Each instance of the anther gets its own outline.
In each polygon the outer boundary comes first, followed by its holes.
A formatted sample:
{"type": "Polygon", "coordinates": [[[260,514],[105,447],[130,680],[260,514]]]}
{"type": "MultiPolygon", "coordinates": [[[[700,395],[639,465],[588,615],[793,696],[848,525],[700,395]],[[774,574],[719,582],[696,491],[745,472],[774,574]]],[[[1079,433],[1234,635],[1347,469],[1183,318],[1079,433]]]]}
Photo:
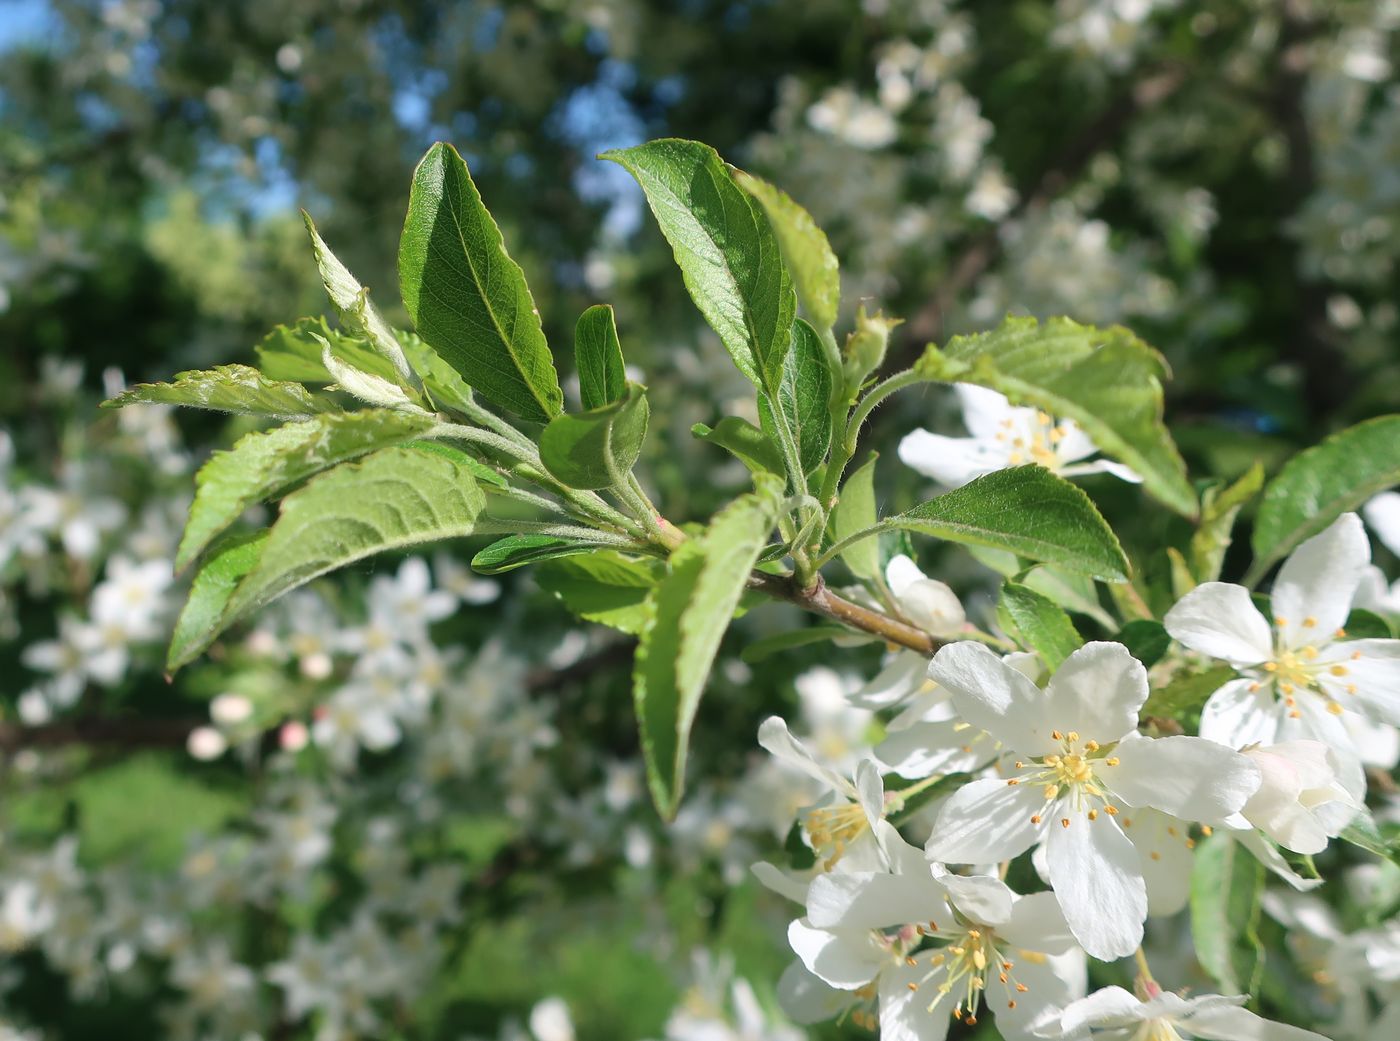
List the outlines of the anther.
{"type": "Polygon", "coordinates": [[[1034,825],[1040,825],[1042,818],[1038,815],[1031,815],[1030,822],[1034,825]]]}
{"type": "Polygon", "coordinates": [[[1090,821],[1095,821],[1098,817],[1098,813],[1097,809],[1091,809],[1087,811],[1087,816],[1090,821]]]}
{"type": "Polygon", "coordinates": [[[1287,625],[1288,623],[1287,619],[1281,616],[1275,616],[1274,621],[1276,625],[1281,627],[1287,625]]]}
{"type": "Polygon", "coordinates": [[[1118,808],[1112,805],[1105,805],[1105,812],[1112,816],[1116,816],[1119,812],[1118,808]]]}
{"type": "Polygon", "coordinates": [[[1307,616],[1302,623],[1304,627],[1311,628],[1316,627],[1317,623],[1317,619],[1312,616],[1307,616]]]}
{"type": "Polygon", "coordinates": [[[1064,828],[1068,828],[1071,822],[1069,818],[1061,818],[1060,822],[1064,828]]]}
{"type": "Polygon", "coordinates": [[[1334,715],[1339,715],[1343,714],[1344,710],[1343,706],[1339,703],[1335,701],[1330,701],[1326,707],[1328,712],[1334,715]]]}
{"type": "Polygon", "coordinates": [[[1342,665],[1333,665],[1329,670],[1330,674],[1336,676],[1343,676],[1348,674],[1348,669],[1342,665]]]}
{"type": "Polygon", "coordinates": [[[1059,741],[1063,740],[1063,736],[1059,730],[1053,730],[1051,735],[1053,740],[1059,741]]]}
{"type": "Polygon", "coordinates": [[[1120,764],[1120,759],[1117,757],[1107,757],[1104,761],[1107,766],[1116,767],[1120,764]]]}

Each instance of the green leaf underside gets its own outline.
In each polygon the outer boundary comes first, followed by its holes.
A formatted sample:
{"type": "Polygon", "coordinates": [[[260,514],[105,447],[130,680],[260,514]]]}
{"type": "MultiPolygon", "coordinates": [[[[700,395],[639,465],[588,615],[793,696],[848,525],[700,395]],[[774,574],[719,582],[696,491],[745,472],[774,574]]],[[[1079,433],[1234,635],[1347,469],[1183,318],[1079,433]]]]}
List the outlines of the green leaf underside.
{"type": "Polygon", "coordinates": [[[115,408],[137,403],[156,403],[184,406],[236,414],[261,415],[287,419],[299,418],[335,410],[336,406],[328,400],[317,398],[298,382],[270,380],[257,370],[245,365],[224,365],[208,370],[193,370],[177,373],[172,383],[137,384],[104,403],[103,407],[115,408]]]}
{"type": "MultiPolygon", "coordinates": [[[[799,460],[805,474],[809,474],[824,461],[830,445],[832,430],[832,413],[831,408],[832,378],[820,340],[807,322],[798,318],[793,327],[791,348],[784,360],[781,380],[776,391],[776,401],[798,446],[799,460]]],[[[759,409],[765,432],[773,430],[772,402],[760,394],[759,409]]]]}
{"type": "Polygon", "coordinates": [[[1400,483],[1400,414],[1368,420],[1342,431],[1293,457],[1266,487],[1254,523],[1252,544],[1255,560],[1245,581],[1251,583],[1261,578],[1275,562],[1286,556],[1304,540],[1322,531],[1341,514],[1354,509],[1379,492],[1400,483]]]}
{"type": "Polygon", "coordinates": [[[564,413],[551,420],[541,435],[539,444],[541,460],[552,475],[570,487],[584,489],[608,488],[614,485],[616,479],[627,474],[635,464],[645,439],[650,410],[642,387],[628,383],[626,395],[613,403],[578,414],[564,413]]]}
{"type": "Polygon", "coordinates": [[[774,522],[772,498],[749,494],[737,499],[717,514],[703,535],[682,545],[672,555],[668,571],[649,599],[649,616],[641,633],[634,671],[634,695],[649,783],[657,810],[668,820],[675,816],[683,792],[687,749],[691,728],[713,660],[774,522]]]}
{"type": "Polygon", "coordinates": [[[419,333],[477,391],[495,403],[528,419],[546,422],[561,412],[562,393],[537,310],[522,270],[508,254],[499,229],[483,203],[463,160],[453,147],[440,142],[429,149],[415,171],[398,260],[402,297],[419,333]]]}
{"type": "Polygon", "coordinates": [[[754,473],[767,473],[781,476],[785,473],[781,452],[762,430],[740,417],[725,416],[712,428],[702,424],[695,424],[692,428],[692,433],[702,440],[726,449],[754,473]]]}
{"type": "Polygon", "coordinates": [[[369,299],[368,291],[344,266],[321,237],[310,215],[303,210],[302,217],[312,241],[313,250],[324,287],[343,322],[353,331],[362,335],[370,347],[390,364],[394,375],[384,377],[403,385],[411,371],[392,329],[369,299]]]}
{"type": "Polygon", "coordinates": [[[1075,650],[1083,644],[1083,639],[1064,610],[1047,598],[1025,586],[1007,582],[1002,589],[997,612],[999,621],[1003,628],[1025,646],[1037,652],[1052,672],[1075,650]]]}
{"type": "Polygon", "coordinates": [[[230,450],[216,452],[196,475],[196,492],[175,561],[178,570],[187,566],[252,504],[274,498],[299,482],[337,464],[382,448],[407,441],[434,425],[432,416],[389,410],[371,409],[350,413],[334,413],[243,436],[230,450]]]}
{"type": "Polygon", "coordinates": [[[1152,692],[1142,710],[1142,716],[1178,719],[1204,705],[1211,695],[1223,685],[1236,677],[1235,670],[1229,666],[1222,665],[1213,667],[1203,672],[1180,675],[1152,692]]]}
{"type": "Polygon", "coordinates": [[[1142,476],[1146,490],[1178,513],[1194,518],[1198,507],[1181,458],[1163,422],[1162,380],[1166,374],[1165,362],[1158,353],[1122,326],[1100,329],[1053,317],[1041,325],[1036,319],[1012,317],[992,331],[953,338],[943,350],[931,346],[915,368],[929,378],[982,385],[1005,394],[1014,404],[1039,407],[1056,417],[1075,420],[1103,452],[1126,463],[1142,476]]]}
{"type": "Polygon", "coordinates": [[[801,303],[812,323],[820,329],[830,329],[835,323],[838,314],[840,294],[839,264],[826,236],[807,211],[782,191],[766,181],[742,171],[736,171],[735,176],[739,184],[759,201],[769,219],[801,303]]]}
{"type": "Polygon", "coordinates": [[[737,185],[728,167],[712,148],[692,141],[665,138],[627,149],[604,152],[600,158],[616,161],[637,179],[672,250],[690,295],[743,374],[761,388],[772,390],[778,384],[796,310],[796,297],[774,233],[759,203],[737,185]]]}
{"type": "Polygon", "coordinates": [[[421,381],[426,392],[436,407],[451,409],[461,413],[470,409],[473,403],[471,389],[456,370],[435,350],[415,334],[400,332],[398,338],[410,365],[421,381]]]}
{"type": "Polygon", "coordinates": [[[509,481],[493,468],[467,454],[457,447],[438,441],[413,441],[404,446],[413,450],[438,455],[451,461],[458,466],[466,470],[481,484],[489,486],[483,490],[489,493],[492,487],[506,488],[510,486],[509,481]]]}
{"type": "Polygon", "coordinates": [[[575,361],[579,379],[581,403],[585,410],[601,407],[616,401],[626,393],[625,365],[612,307],[608,305],[595,305],[584,311],[575,326],[575,361]]]}
{"type": "Polygon", "coordinates": [[[1126,582],[1129,565],[1116,537],[1083,491],[1042,467],[1030,465],[994,471],[905,512],[885,519],[878,528],[896,528],[955,542],[1007,550],[1025,558],[1046,562],[1105,581],[1126,582]]]}
{"type": "Polygon", "coordinates": [[[427,542],[469,535],[486,498],[469,470],[443,455],[401,446],[383,449],[355,463],[346,463],[319,475],[284,500],[256,567],[241,581],[217,627],[219,631],[285,593],[321,575],[374,554],[427,542]]]}
{"type": "Polygon", "coordinates": [[[556,559],[590,553],[598,549],[600,544],[586,541],[543,535],[515,535],[497,540],[477,553],[470,562],[473,569],[483,574],[493,575],[503,573],[520,567],[556,559]]]}
{"type": "Polygon", "coordinates": [[[394,382],[397,378],[393,362],[372,347],[362,338],[339,329],[332,329],[323,316],[302,317],[292,325],[279,325],[266,335],[255,349],[259,368],[268,379],[325,385],[336,382],[322,361],[322,339],[330,344],[333,356],[352,367],[394,382]]]}
{"type": "MultiPolygon", "coordinates": [[[[839,500],[832,514],[832,532],[834,541],[840,541],[851,535],[875,525],[878,520],[874,490],[874,478],[877,455],[872,453],[871,458],[848,476],[841,490],[839,500]]],[[[879,544],[877,539],[864,539],[853,543],[843,550],[839,556],[857,577],[871,582],[879,576],[881,567],[879,544]]]]}
{"type": "Polygon", "coordinates": [[[535,576],[540,587],[554,595],[574,614],[586,620],[605,625],[633,635],[640,633],[646,618],[646,598],[658,581],[660,568],[656,562],[630,559],[611,551],[601,551],[587,555],[554,560],[542,565],[535,576]]]}
{"type": "Polygon", "coordinates": [[[269,533],[265,530],[226,538],[210,553],[194,578],[189,595],[176,623],[167,655],[167,669],[174,671],[196,658],[213,640],[222,629],[220,621],[238,584],[255,566],[261,554],[269,533]]]}
{"type": "Polygon", "coordinates": [[[1264,886],[1264,868],[1254,856],[1227,834],[1220,833],[1201,840],[1196,845],[1191,883],[1190,906],[1193,941],[1199,962],[1221,986],[1223,993],[1250,993],[1263,954],[1257,935],[1257,925],[1261,911],[1259,899],[1264,886]]]}

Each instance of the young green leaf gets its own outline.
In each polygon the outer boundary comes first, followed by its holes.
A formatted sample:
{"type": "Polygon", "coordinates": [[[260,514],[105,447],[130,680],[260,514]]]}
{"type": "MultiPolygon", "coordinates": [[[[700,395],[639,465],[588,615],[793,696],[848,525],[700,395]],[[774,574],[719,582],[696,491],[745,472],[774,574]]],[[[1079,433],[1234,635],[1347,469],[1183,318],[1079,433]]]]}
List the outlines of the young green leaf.
{"type": "Polygon", "coordinates": [[[784,467],[780,451],[764,432],[742,418],[727,415],[713,428],[701,423],[692,426],[692,434],[700,439],[723,448],[739,459],[753,473],[768,473],[780,476],[784,475],[784,467]]]}
{"type": "Polygon", "coordinates": [[[865,533],[900,529],[964,544],[1002,549],[1032,560],[1042,561],[1109,582],[1126,582],[1129,564],[1116,537],[1082,489],[1038,466],[1023,466],[994,471],[900,514],[885,519],[865,533]]]}
{"type": "Polygon", "coordinates": [[[575,358],[580,384],[581,402],[585,410],[602,407],[616,401],[626,393],[626,378],[624,362],[612,307],[608,305],[596,305],[585,310],[578,320],[575,330],[575,358]]]}
{"type": "Polygon", "coordinates": [[[508,488],[511,483],[496,470],[452,445],[439,441],[414,441],[405,446],[414,450],[438,455],[449,460],[459,467],[470,473],[488,494],[495,488],[508,488]]]}
{"type": "Polygon", "coordinates": [[[411,366],[422,382],[423,387],[434,407],[454,410],[461,413],[472,408],[473,401],[471,390],[458,372],[431,347],[414,333],[399,333],[399,339],[411,366]]]}
{"type": "Polygon", "coordinates": [[[1121,326],[1099,329],[1058,317],[1041,324],[1034,318],[1012,318],[993,331],[953,338],[942,351],[931,345],[915,369],[930,379],[975,383],[997,390],[1019,405],[1036,406],[1058,417],[1075,420],[1103,452],[1121,460],[1142,476],[1145,488],[1167,506],[1189,518],[1197,515],[1197,499],[1186,477],[1185,466],[1163,422],[1162,378],[1168,373],[1161,355],[1121,326]]]}
{"type": "Polygon", "coordinates": [[[207,557],[194,578],[189,595],[176,623],[167,655],[167,669],[173,672],[194,659],[207,648],[223,627],[220,623],[230,599],[241,580],[254,568],[261,554],[269,533],[264,531],[230,537],[221,541],[207,557]]]}
{"type": "Polygon", "coordinates": [[[252,504],[274,498],[308,477],[340,463],[381,448],[411,440],[433,425],[434,419],[427,414],[373,409],[350,413],[334,413],[299,422],[290,423],[270,431],[246,434],[230,450],[216,452],[197,474],[195,495],[176,558],[176,569],[183,569],[252,504]]]}
{"type": "Polygon", "coordinates": [[[377,351],[364,339],[340,329],[332,329],[322,315],[302,318],[290,325],[279,325],[266,335],[255,349],[259,369],[268,379],[293,381],[311,384],[328,384],[336,381],[322,362],[323,341],[329,342],[336,358],[360,370],[393,381],[397,376],[393,362],[377,351]]]}
{"type": "Polygon", "coordinates": [[[470,563],[473,569],[483,574],[493,575],[503,573],[524,566],[567,557],[592,553],[602,548],[602,544],[576,539],[543,535],[527,534],[508,536],[490,544],[475,555],[470,563]]]}
{"type": "Polygon", "coordinates": [[[648,618],[641,632],[634,670],[634,694],[650,788],[658,810],[666,820],[674,818],[682,795],[690,731],[713,661],[777,514],[772,496],[750,494],[733,501],[714,518],[703,535],[685,543],[672,554],[668,572],[649,598],[648,618]]]}
{"type": "Polygon", "coordinates": [[[766,181],[743,171],[734,171],[738,183],[758,200],[767,215],[778,240],[783,258],[790,273],[799,299],[813,325],[820,329],[832,329],[837,318],[840,296],[839,264],[826,236],[807,211],[782,191],[766,181]]]}
{"type": "Polygon", "coordinates": [[[1075,650],[1083,644],[1083,640],[1065,611],[1044,596],[1022,585],[1009,582],[1003,585],[997,609],[998,620],[1004,630],[1024,646],[1037,652],[1052,672],[1075,650]]]}
{"type": "Polygon", "coordinates": [[[606,405],[577,414],[561,414],[551,421],[542,432],[539,445],[541,460],[552,475],[568,486],[583,489],[594,489],[611,487],[632,470],[645,439],[649,414],[644,388],[628,383],[625,397],[606,405]]]}
{"type": "MultiPolygon", "coordinates": [[[[807,322],[799,318],[794,324],[791,347],[784,360],[781,380],[776,390],[777,404],[798,446],[798,457],[805,474],[809,474],[825,460],[832,436],[832,377],[819,337],[807,322]]],[[[759,394],[759,410],[764,429],[772,441],[777,438],[771,411],[772,403],[765,394],[759,394]]]]}
{"type": "Polygon", "coordinates": [[[1342,513],[1354,509],[1379,492],[1400,482],[1400,414],[1370,419],[1342,431],[1293,457],[1266,487],[1254,524],[1252,542],[1255,560],[1245,579],[1247,585],[1259,581],[1275,562],[1291,553],[1301,542],[1325,529],[1342,513]]]}
{"type": "Polygon", "coordinates": [[[1258,493],[1263,484],[1264,472],[1262,464],[1256,461],[1245,474],[1228,487],[1210,489],[1203,496],[1200,523],[1191,540],[1191,573],[1195,581],[1200,583],[1218,580],[1226,552],[1231,544],[1233,527],[1240,509],[1258,493]]]}
{"type": "Polygon", "coordinates": [[[346,325],[366,338],[372,348],[390,362],[399,382],[407,382],[412,374],[407,361],[392,329],[369,300],[368,291],[343,265],[322,239],[310,215],[303,210],[302,215],[311,239],[316,260],[326,292],[346,325]]]}
{"type": "Polygon", "coordinates": [[[611,551],[600,551],[581,556],[555,560],[541,566],[535,578],[542,589],[553,594],[573,613],[584,619],[608,626],[633,635],[640,632],[646,620],[646,599],[659,580],[660,570],[656,561],[631,559],[611,551]]]}
{"type": "Polygon", "coordinates": [[[1164,686],[1153,690],[1142,710],[1142,715],[1180,720],[1199,710],[1216,690],[1237,676],[1235,670],[1227,665],[1217,665],[1203,672],[1178,675],[1164,686]]]}
{"type": "Polygon", "coordinates": [[[1261,910],[1260,899],[1264,886],[1264,869],[1258,860],[1228,834],[1219,833],[1202,840],[1196,846],[1191,881],[1190,901],[1192,936],[1199,962],[1219,983],[1226,994],[1251,992],[1255,974],[1261,966],[1263,951],[1257,933],[1261,910]]]}
{"type": "Polygon", "coordinates": [[[398,260],[402,297],[420,336],[457,370],[470,386],[495,403],[528,419],[547,422],[561,412],[562,392],[537,310],[522,270],[507,253],[500,230],[485,207],[462,158],[452,146],[439,142],[429,149],[415,171],[398,260]]]}
{"type": "Polygon", "coordinates": [[[744,375],[761,388],[772,391],[780,381],[797,300],[771,225],[758,202],[738,186],[727,166],[711,147],[691,141],[665,138],[627,149],[605,152],[599,157],[617,162],[637,179],[672,250],[691,296],[744,375]]]}
{"type": "Polygon", "coordinates": [[[1363,807],[1346,827],[1337,837],[1342,840],[1400,865],[1400,845],[1382,835],[1370,811],[1363,807]]]}
{"type": "Polygon", "coordinates": [[[1134,658],[1138,659],[1144,666],[1150,668],[1163,658],[1170,648],[1171,638],[1161,623],[1155,620],[1138,618],[1130,621],[1122,627],[1115,637],[1115,641],[1123,644],[1134,658]]]}
{"type": "Polygon", "coordinates": [[[257,565],[237,587],[215,633],[285,593],[325,573],[380,552],[470,534],[486,498],[469,470],[443,455],[401,446],[382,449],[358,462],[345,463],[318,476],[284,500],[257,565]]]}
{"type": "Polygon", "coordinates": [[[137,384],[101,404],[105,408],[118,408],[137,403],[156,403],[178,405],[228,413],[258,415],[287,419],[294,419],[337,410],[331,402],[315,396],[299,383],[269,380],[255,369],[242,365],[223,365],[210,370],[193,370],[177,373],[173,383],[137,384]]]}
{"type": "MultiPolygon", "coordinates": [[[[874,488],[875,467],[878,455],[873,453],[868,461],[848,476],[841,490],[839,499],[831,517],[833,539],[838,542],[877,523],[877,515],[874,488]]],[[[882,572],[878,540],[871,538],[854,542],[841,552],[841,558],[857,577],[869,581],[875,581],[882,572]]]]}

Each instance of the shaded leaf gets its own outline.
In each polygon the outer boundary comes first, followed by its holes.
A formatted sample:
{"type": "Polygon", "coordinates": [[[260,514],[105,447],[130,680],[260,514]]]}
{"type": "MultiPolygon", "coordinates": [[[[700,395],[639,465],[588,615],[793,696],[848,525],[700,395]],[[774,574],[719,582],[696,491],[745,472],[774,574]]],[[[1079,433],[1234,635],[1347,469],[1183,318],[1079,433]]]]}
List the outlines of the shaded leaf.
{"type": "Polygon", "coordinates": [[[1264,868],[1256,858],[1226,833],[1219,833],[1197,842],[1192,872],[1190,902],[1192,936],[1199,962],[1221,986],[1222,993],[1249,993],[1264,955],[1256,932],[1261,912],[1260,898],[1264,887],[1264,868]]]}
{"type": "Polygon", "coordinates": [[[839,264],[826,236],[807,211],[781,190],[754,175],[741,171],[734,171],[737,182],[760,202],[778,239],[782,254],[799,299],[813,325],[823,330],[834,326],[839,308],[840,290],[839,264]]]}
{"type": "Polygon", "coordinates": [[[1240,509],[1259,492],[1263,484],[1264,472],[1262,464],[1256,461],[1241,477],[1227,487],[1210,489],[1203,495],[1201,516],[1198,527],[1191,540],[1191,575],[1197,583],[1218,581],[1226,552],[1231,544],[1233,527],[1240,509]]]}
{"type": "Polygon", "coordinates": [[[327,385],[335,381],[322,362],[322,341],[329,342],[336,358],[360,370],[392,380],[397,376],[393,362],[375,350],[361,337],[331,328],[323,316],[302,317],[292,325],[279,325],[266,335],[255,349],[259,369],[270,379],[327,385]]]}
{"type": "Polygon", "coordinates": [[[224,539],[208,556],[195,576],[189,594],[176,623],[167,655],[167,669],[173,672],[194,659],[208,646],[222,629],[220,622],[237,585],[256,565],[267,539],[266,530],[224,539]]]}
{"type": "Polygon", "coordinates": [[[483,574],[493,575],[503,573],[517,568],[550,560],[594,552],[600,548],[600,544],[574,539],[532,534],[528,535],[513,535],[497,540],[477,553],[470,562],[473,569],[483,574]]]}
{"type": "Polygon", "coordinates": [[[610,488],[629,472],[635,464],[645,439],[650,413],[643,387],[629,383],[624,397],[609,404],[577,414],[564,413],[552,420],[543,431],[539,444],[541,460],[552,475],[568,486],[583,489],[610,488]]]}
{"type": "Polygon", "coordinates": [[[601,551],[586,555],[554,560],[540,567],[535,579],[541,587],[559,598],[570,611],[579,617],[635,635],[642,630],[646,617],[645,600],[660,578],[660,567],[656,561],[631,559],[611,551],[601,551]]]}
{"type": "Polygon", "coordinates": [[[1150,668],[1164,657],[1171,645],[1171,638],[1160,622],[1148,619],[1134,619],[1123,626],[1114,639],[1125,646],[1133,657],[1137,659],[1146,667],[1150,668]]]}
{"type": "MultiPolygon", "coordinates": [[[[805,475],[812,473],[825,459],[832,437],[832,378],[821,343],[811,326],[800,319],[794,324],[791,347],[784,360],[781,380],[776,390],[776,402],[798,447],[798,457],[805,475]]],[[[777,438],[773,431],[772,402],[762,393],[759,399],[760,418],[771,440],[777,438]]]]}
{"type": "MultiPolygon", "coordinates": [[[[838,542],[860,531],[875,526],[877,515],[874,488],[874,478],[877,454],[872,452],[869,460],[847,477],[831,517],[833,539],[838,542]]],[[[841,552],[840,557],[857,577],[870,581],[876,580],[882,571],[878,540],[864,539],[854,542],[841,552]]]]}
{"type": "Polygon", "coordinates": [[[1036,651],[1052,673],[1075,650],[1083,644],[1083,639],[1064,610],[1044,596],[1022,585],[1009,582],[1003,585],[998,604],[997,613],[998,620],[1004,630],[1026,648],[1036,651]]]}
{"type": "Polygon", "coordinates": [[[701,423],[692,426],[692,434],[700,439],[728,450],[755,473],[768,473],[781,476],[785,473],[781,452],[762,430],[742,418],[727,415],[713,428],[701,423]]]}
{"type": "Polygon", "coordinates": [[[575,326],[575,361],[580,383],[581,404],[585,410],[601,407],[616,401],[626,393],[626,379],[625,366],[612,307],[608,305],[596,305],[584,311],[575,326]]]}

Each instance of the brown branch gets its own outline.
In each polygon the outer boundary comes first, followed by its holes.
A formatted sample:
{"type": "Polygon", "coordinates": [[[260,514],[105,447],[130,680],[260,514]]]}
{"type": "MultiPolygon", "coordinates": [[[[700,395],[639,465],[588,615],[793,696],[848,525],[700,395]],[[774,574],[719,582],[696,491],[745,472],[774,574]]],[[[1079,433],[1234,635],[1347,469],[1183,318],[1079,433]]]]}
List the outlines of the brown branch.
{"type": "Polygon", "coordinates": [[[26,748],[48,748],[79,744],[96,747],[115,746],[126,748],[167,748],[183,746],[191,730],[200,725],[205,725],[208,720],[79,717],[39,726],[28,726],[0,723],[0,752],[11,752],[26,748]]]}
{"type": "Polygon", "coordinates": [[[861,606],[830,591],[819,575],[815,585],[805,590],[791,577],[755,572],[750,576],[749,587],[845,625],[874,635],[890,643],[930,656],[944,644],[924,631],[887,615],[861,606]]]}
{"type": "Polygon", "coordinates": [[[1187,81],[1185,70],[1178,66],[1157,67],[1109,106],[1064,149],[1053,163],[1029,186],[1021,192],[1019,201],[1006,215],[971,238],[955,258],[929,302],[903,326],[900,350],[893,356],[892,367],[897,370],[911,366],[927,343],[941,340],[947,315],[956,303],[1001,257],[1003,228],[1008,224],[1040,211],[1062,194],[1080,175],[1093,157],[1119,138],[1136,116],[1168,99],[1187,81]]]}

